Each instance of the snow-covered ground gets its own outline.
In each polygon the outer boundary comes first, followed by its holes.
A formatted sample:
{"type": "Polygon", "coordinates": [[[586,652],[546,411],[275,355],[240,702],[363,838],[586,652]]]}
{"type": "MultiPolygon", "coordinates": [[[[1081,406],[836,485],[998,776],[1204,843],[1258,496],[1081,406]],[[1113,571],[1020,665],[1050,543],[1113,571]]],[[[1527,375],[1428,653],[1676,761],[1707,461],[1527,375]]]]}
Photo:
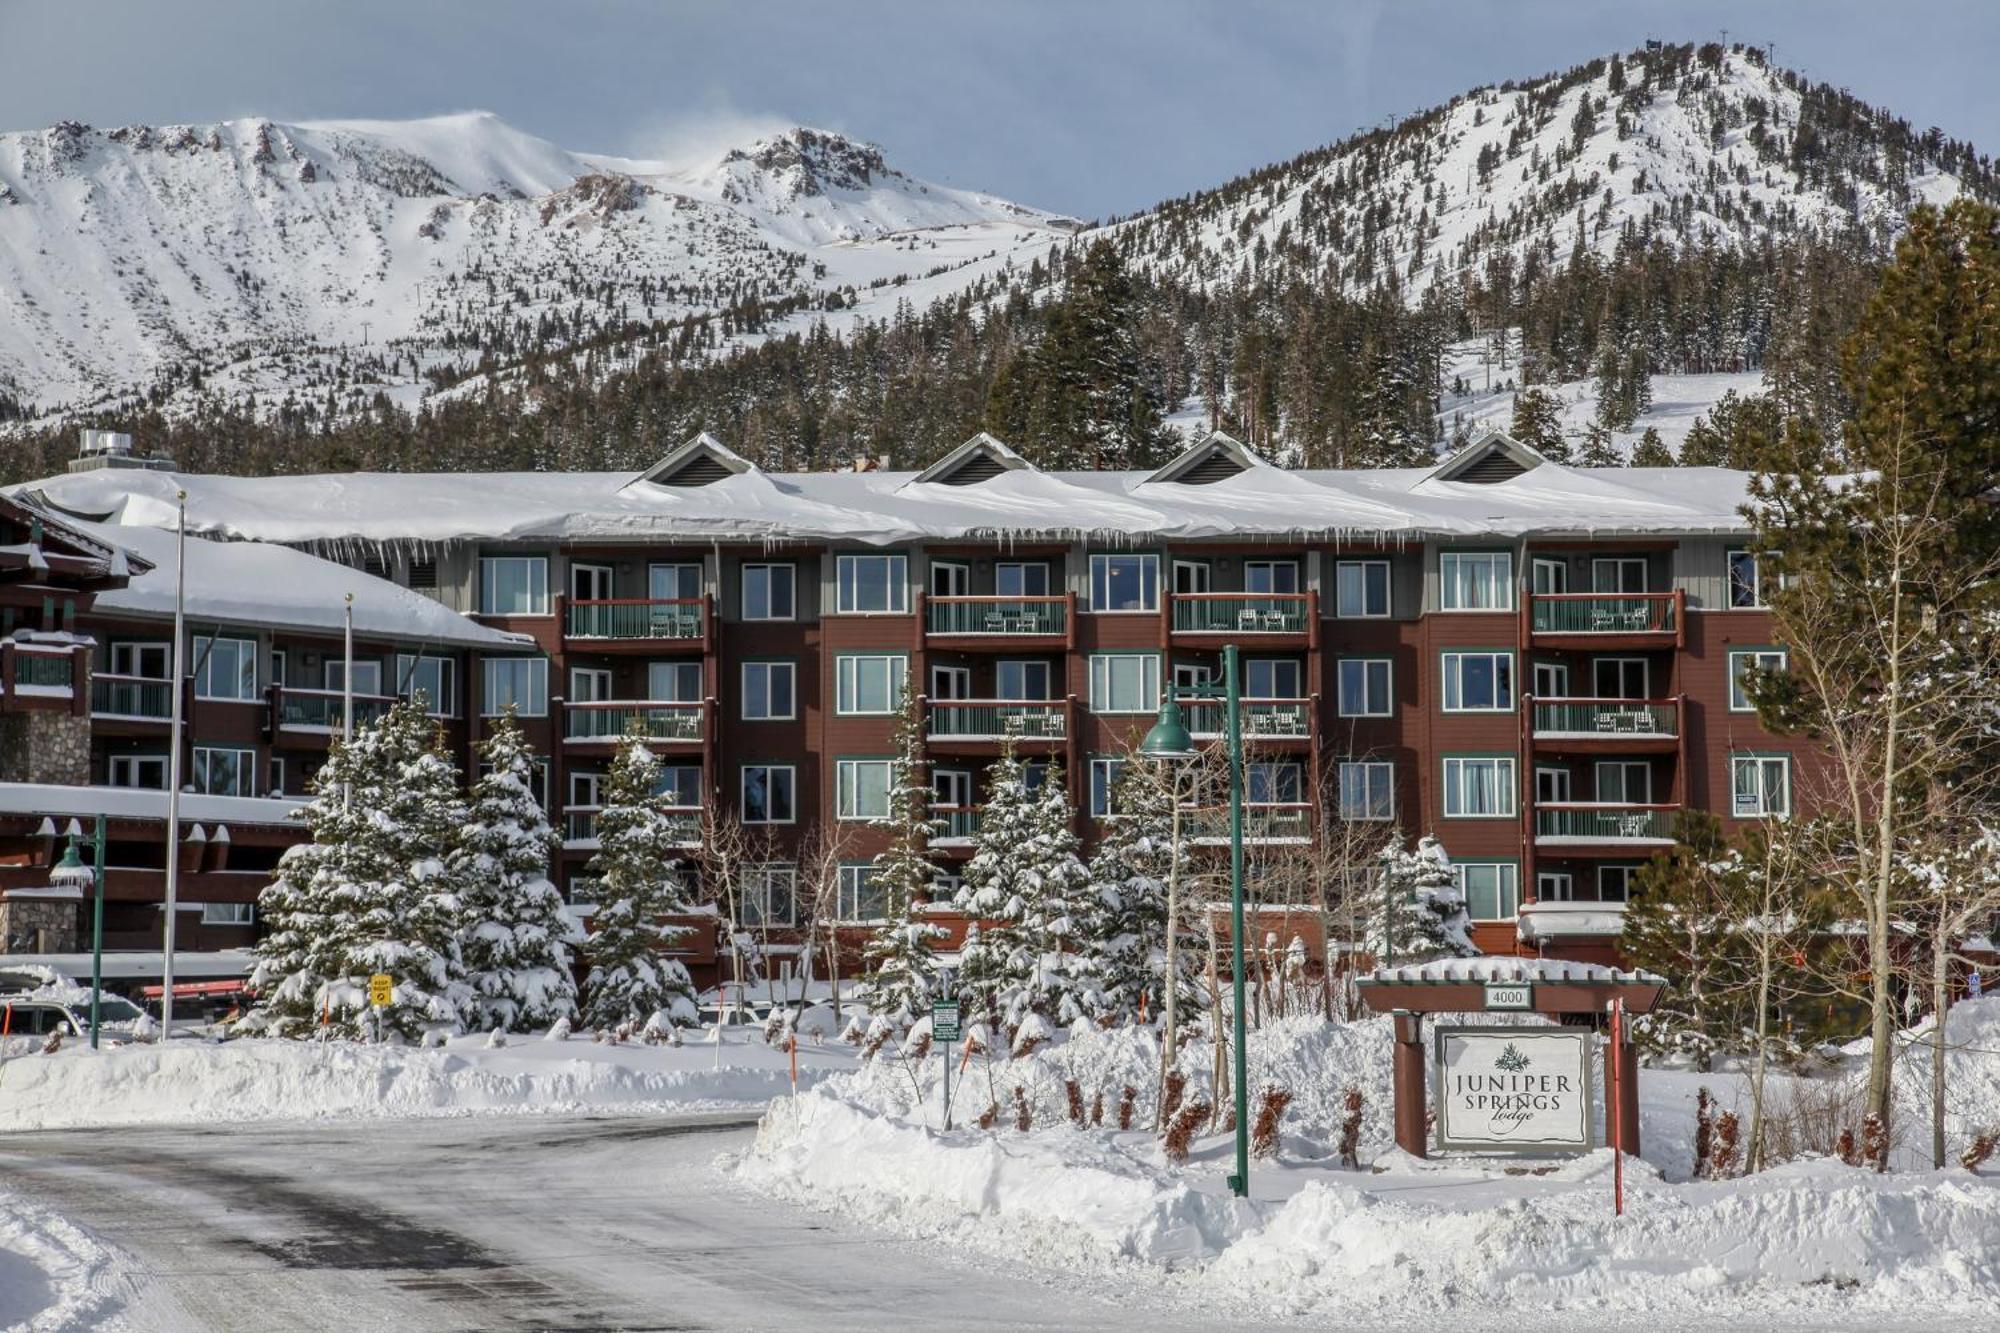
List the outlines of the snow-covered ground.
{"type": "Polygon", "coordinates": [[[98,1316],[106,1304],[106,1279],[117,1261],[114,1253],[85,1230],[11,1190],[0,1190],[0,1327],[8,1330],[49,1331],[98,1326],[98,1316]]]}
{"type": "MultiPolygon", "coordinates": [[[[503,1113],[690,1111],[758,1107],[791,1089],[790,1058],[753,1028],[728,1029],[721,1052],[700,1033],[682,1047],[598,1043],[581,1036],[562,1041],[517,1037],[505,1047],[488,1047],[484,1036],[460,1038],[439,1049],[245,1038],[219,1043],[190,1040],[100,1050],[72,1046],[50,1055],[17,1053],[0,1065],[0,1131],[96,1126],[503,1113]]],[[[797,1056],[801,1088],[856,1065],[852,1047],[802,1042],[797,1056]]]]}
{"type": "MultiPolygon", "coordinates": [[[[1222,1183],[1232,1149],[1227,1135],[1198,1140],[1186,1166],[1169,1165],[1151,1128],[1155,1049],[1146,1033],[1088,1033],[1026,1061],[973,1062],[955,1097],[954,1129],[943,1132],[935,1055],[923,1069],[893,1056],[771,1107],[754,1148],[733,1165],[737,1178],[768,1193],[902,1231],[1090,1272],[1147,1273],[1179,1295],[1231,1308],[1369,1321],[1500,1313],[1764,1317],[1777,1324],[1864,1326],[1877,1318],[1974,1318],[2000,1300],[2000,1173],[1906,1169],[1883,1175],[1807,1156],[1748,1178],[1690,1181],[1696,1090],[1708,1086],[1724,1110],[1748,1110],[1743,1077],[1648,1069],[1641,1080],[1644,1159],[1627,1160],[1627,1216],[1613,1216],[1610,1152],[1554,1163],[1410,1158],[1389,1144],[1389,1036],[1383,1019],[1341,1026],[1295,1019],[1252,1036],[1250,1086],[1279,1085],[1295,1093],[1278,1161],[1253,1163],[1251,1199],[1233,1200],[1222,1183]],[[1361,1170],[1342,1169],[1331,1145],[1345,1087],[1364,1093],[1361,1170]],[[1118,1130],[1114,1107],[1128,1083],[1140,1091],[1132,1130],[1118,1130]],[[1086,1123],[1072,1123],[1065,1081],[1077,1082],[1086,1123]],[[1018,1082],[1035,1128],[1016,1128],[1018,1082]],[[992,1129],[973,1123],[990,1104],[1000,1107],[992,1129]],[[1094,1125],[1100,1090],[1110,1107],[1094,1125]]],[[[1948,1031],[1953,1063],[1948,1129],[1955,1154],[1982,1117],[2000,1116],[2000,999],[1961,1005],[1948,1031]]],[[[1927,1106],[1906,1095],[1899,1165],[1915,1162],[1927,1106]]],[[[1838,1069],[1801,1085],[1780,1076],[1774,1101],[1825,1090],[1846,1074],[1838,1069]]],[[[1922,1048],[1911,1045],[1904,1056],[1912,1076],[1922,1048]]],[[[1207,1053],[1198,1047],[1183,1067],[1201,1068],[1207,1053]]]]}

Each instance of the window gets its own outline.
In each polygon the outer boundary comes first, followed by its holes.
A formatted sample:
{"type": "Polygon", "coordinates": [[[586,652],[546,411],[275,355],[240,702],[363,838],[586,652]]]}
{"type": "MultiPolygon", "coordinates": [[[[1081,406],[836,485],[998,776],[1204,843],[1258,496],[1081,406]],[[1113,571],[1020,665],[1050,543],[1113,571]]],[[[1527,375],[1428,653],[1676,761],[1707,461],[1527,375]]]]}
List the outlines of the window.
{"type": "Polygon", "coordinates": [[[1737,818],[1784,817],[1790,814],[1790,760],[1783,756],[1738,756],[1732,756],[1732,815],[1737,818]]]}
{"type": "Polygon", "coordinates": [[[481,558],[480,613],[488,615],[544,615],[549,613],[548,562],[544,556],[498,556],[481,558]]]}
{"type": "Polygon", "coordinates": [[[455,662],[449,658],[400,654],[396,658],[396,674],[399,695],[412,698],[422,695],[427,712],[431,716],[452,716],[455,709],[455,662]]]}
{"type": "MultiPolygon", "coordinates": [[[[358,695],[382,696],[382,663],[373,660],[357,659],[352,662],[353,692],[358,695]]],[[[328,691],[342,691],[347,676],[348,664],[344,658],[331,657],[324,663],[323,682],[328,691]]]]}
{"type": "Polygon", "coordinates": [[[1517,916],[1519,907],[1518,866],[1511,863],[1490,863],[1462,862],[1454,866],[1460,887],[1467,901],[1470,917],[1474,920],[1506,920],[1517,916]]]}
{"type": "Polygon", "coordinates": [[[1295,561],[1247,561],[1244,566],[1245,592],[1253,594],[1296,594],[1299,590],[1299,567],[1295,561]]]}
{"type": "Polygon", "coordinates": [[[747,621],[788,621],[795,618],[795,565],[788,563],[746,564],[742,568],[741,605],[742,618],[747,621]]]}
{"type": "Polygon", "coordinates": [[[795,769],[788,765],[744,765],[741,771],[741,819],[744,824],[789,824],[796,820],[795,787],[795,769]]]}
{"type": "Polygon", "coordinates": [[[1389,820],[1394,818],[1393,765],[1385,761],[1341,761],[1338,770],[1340,818],[1347,820],[1389,820]]]}
{"type": "Polygon", "coordinates": [[[934,808],[953,811],[969,811],[972,805],[972,773],[964,770],[934,769],[932,773],[932,803],[934,808]]]}
{"type": "Polygon", "coordinates": [[[1572,775],[1569,769],[1564,767],[1537,766],[1534,771],[1536,805],[1562,805],[1572,802],[1572,775]]]}
{"type": "Polygon", "coordinates": [[[680,703],[698,703],[703,701],[703,665],[694,661],[656,662],[647,664],[647,700],[657,702],[680,703]]]}
{"type": "Polygon", "coordinates": [[[1745,689],[1745,673],[1751,670],[1781,672],[1787,669],[1789,655],[1783,650],[1758,649],[1733,651],[1729,653],[1729,710],[1737,712],[1751,712],[1755,709],[1745,689]]]}
{"type": "Polygon", "coordinates": [[[1592,559],[1592,577],[1593,591],[1602,594],[1643,594],[1649,590],[1648,561],[1641,556],[1592,559]]]}
{"type": "Polygon", "coordinates": [[[614,571],[612,566],[578,562],[570,565],[570,594],[573,601],[599,601],[612,599],[614,595],[614,571]]]}
{"type": "Polygon", "coordinates": [[[1514,816],[1516,808],[1515,758],[1511,756],[1496,757],[1445,757],[1444,762],[1444,816],[1458,818],[1505,818],[1514,816]]]}
{"type": "Polygon", "coordinates": [[[1615,903],[1629,902],[1632,889],[1636,886],[1636,880],[1641,867],[1636,865],[1601,865],[1597,869],[1598,898],[1600,902],[1615,903]]]}
{"type": "Polygon", "coordinates": [[[904,681],[907,670],[907,657],[903,655],[841,655],[836,658],[836,713],[844,715],[878,715],[895,713],[902,707],[904,681]]]}
{"type": "Polygon", "coordinates": [[[612,697],[612,675],[609,669],[574,667],[570,670],[569,700],[573,703],[581,703],[609,701],[612,697]]]}
{"type": "Polygon", "coordinates": [[[894,762],[888,759],[842,759],[836,761],[836,817],[842,820],[879,820],[888,817],[894,762]]]}
{"type": "Polygon", "coordinates": [[[1744,550],[1732,550],[1727,553],[1729,588],[1729,606],[1734,609],[1760,608],[1765,606],[1757,554],[1744,550]]]}
{"type": "Polygon", "coordinates": [[[837,556],[837,609],[841,614],[901,614],[907,612],[907,557],[899,554],[854,554],[837,556]]]}
{"type": "Polygon", "coordinates": [[[1037,701],[1051,698],[1051,667],[1047,661],[1001,661],[996,664],[997,697],[1003,700],[1018,701],[1037,701]]]}
{"type": "Polygon", "coordinates": [[[1511,554],[1504,552],[1447,552],[1440,553],[1440,609],[1448,611],[1477,611],[1512,610],[1514,604],[1511,570],[1511,554]]]}
{"type": "Polygon", "coordinates": [[[1338,715],[1345,717],[1386,717],[1392,713],[1392,662],[1388,659],[1344,658],[1338,662],[1338,715]]]}
{"type": "Polygon", "coordinates": [[[1602,699],[1645,699],[1649,697],[1649,673],[1647,660],[1643,658],[1600,658],[1594,661],[1593,674],[1595,696],[1602,699]]]}
{"type": "Polygon", "coordinates": [[[1538,699],[1557,699],[1569,697],[1569,669],[1567,664],[1538,662],[1533,665],[1533,692],[1538,699]]]}
{"type": "Polygon", "coordinates": [[[1043,563],[999,562],[995,569],[995,593],[1002,597],[1036,597],[1049,595],[1049,566],[1043,563]]]}
{"type": "Polygon", "coordinates": [[[929,564],[930,582],[930,595],[934,597],[963,597],[970,593],[970,566],[962,561],[934,559],[929,564]]]}
{"type": "Polygon", "coordinates": [[[1597,802],[1642,805],[1651,801],[1650,781],[1651,765],[1644,761],[1614,761],[1597,761],[1594,772],[1594,785],[1597,802]]]}
{"type": "Polygon", "coordinates": [[[548,662],[542,658],[507,658],[494,657],[482,659],[482,694],[481,709],[483,717],[503,715],[511,705],[520,716],[545,716],[548,708],[548,662]]]}
{"type": "Polygon", "coordinates": [[[171,676],[170,645],[159,642],[121,642],[112,644],[110,650],[110,674],[152,679],[167,679],[171,676]]]}
{"type": "Polygon", "coordinates": [[[1536,557],[1531,560],[1531,579],[1532,591],[1538,595],[1559,595],[1568,591],[1568,562],[1560,558],[1536,557]]]}
{"type": "Polygon", "coordinates": [[[657,601],[692,601],[702,598],[702,566],[697,563],[656,563],[650,565],[648,571],[648,598],[657,601]]]}
{"type": "Polygon", "coordinates": [[[1104,819],[1113,816],[1113,794],[1125,761],[1117,758],[1092,758],[1090,762],[1090,813],[1095,818],[1104,819]]]}
{"type": "Polygon", "coordinates": [[[741,716],[745,720],[787,720],[795,717],[795,663],[788,661],[775,662],[746,662],[742,664],[741,716]]]}
{"type": "Polygon", "coordinates": [[[1512,652],[1447,652],[1442,655],[1443,693],[1443,710],[1447,712],[1503,712],[1513,709],[1512,652]]]}
{"type": "Polygon", "coordinates": [[[267,793],[275,795],[284,793],[286,789],[286,761],[281,757],[274,757],[269,760],[267,793]]]}
{"type": "Polygon", "coordinates": [[[1091,583],[1091,609],[1095,612],[1149,612],[1158,610],[1159,557],[1151,554],[1095,554],[1090,557],[1091,583]]]}
{"type": "Polygon", "coordinates": [[[1214,678],[1214,670],[1206,664],[1174,663],[1172,670],[1172,686],[1176,699],[1197,694],[1211,686],[1214,678]]]}
{"type": "Polygon", "coordinates": [[[1090,707],[1093,712],[1103,714],[1156,712],[1159,706],[1160,664],[1157,654],[1095,654],[1090,657],[1090,707]]]}
{"type": "Polygon", "coordinates": [[[247,927],[254,924],[254,904],[246,902],[206,902],[201,905],[201,922],[204,926],[247,927]]]}
{"type": "Polygon", "coordinates": [[[1298,661],[1290,659],[1254,659],[1245,663],[1245,697],[1251,699],[1296,699],[1304,697],[1301,686],[1302,668],[1298,661]]]}
{"type": "Polygon", "coordinates": [[[1389,561],[1339,561],[1336,566],[1336,616],[1343,618],[1384,618],[1391,614],[1389,561]]]}
{"type": "Polygon", "coordinates": [[[193,642],[195,692],[198,698],[221,700],[253,700],[257,698],[257,645],[252,639],[196,637],[193,642]]]}
{"type": "Polygon", "coordinates": [[[1298,763],[1291,761],[1257,761],[1245,764],[1245,792],[1247,802],[1253,804],[1298,804],[1303,801],[1304,771],[1298,763]]]}
{"type": "Polygon", "coordinates": [[[876,867],[871,864],[863,865],[844,865],[839,868],[838,919],[851,922],[873,921],[882,919],[885,908],[885,897],[878,883],[876,867]]]}
{"type": "Polygon", "coordinates": [[[970,669],[965,667],[932,665],[931,670],[931,680],[930,697],[937,700],[965,700],[971,698],[970,669]]]}
{"type": "Polygon", "coordinates": [[[1549,902],[1567,902],[1573,899],[1573,876],[1566,872],[1545,872],[1537,872],[1536,880],[1538,901],[1549,902]]]}
{"type": "Polygon", "coordinates": [[[1205,560],[1175,559],[1171,567],[1173,592],[1177,595],[1193,595],[1206,594],[1211,590],[1212,572],[1210,564],[1205,560]]]}
{"type": "Polygon", "coordinates": [[[244,749],[195,746],[192,751],[192,767],[189,779],[198,792],[209,795],[232,796],[255,796],[256,751],[244,749]]]}
{"type": "Polygon", "coordinates": [[[796,893],[797,871],[793,865],[766,864],[747,867],[744,877],[741,908],[744,925],[755,926],[778,925],[787,926],[794,924],[796,917],[796,893]]]}
{"type": "Polygon", "coordinates": [[[108,785],[115,787],[164,790],[168,784],[168,758],[163,755],[112,755],[108,762],[108,785]]]}

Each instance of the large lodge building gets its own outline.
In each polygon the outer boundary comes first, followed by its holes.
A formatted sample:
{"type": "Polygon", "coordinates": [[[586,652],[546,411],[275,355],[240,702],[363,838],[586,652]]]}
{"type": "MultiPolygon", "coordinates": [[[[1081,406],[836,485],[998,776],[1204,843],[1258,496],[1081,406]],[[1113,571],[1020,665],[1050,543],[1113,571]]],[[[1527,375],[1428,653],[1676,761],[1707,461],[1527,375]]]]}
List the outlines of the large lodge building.
{"type": "MultiPolygon", "coordinates": [[[[946,863],[968,855],[990,766],[1010,730],[1027,756],[1061,767],[1086,844],[1103,824],[1115,768],[1152,723],[1165,692],[1214,680],[1224,644],[1242,652],[1252,867],[1362,822],[1437,836],[1453,858],[1487,952],[1608,959],[1635,868],[1670,842],[1678,810],[1711,810],[1732,835],[1744,822],[1786,816],[1811,779],[1812,749],[1764,731],[1733,680],[1745,664],[1781,665],[1742,515],[1746,476],[1719,468],[1583,469],[1557,464],[1496,433],[1426,470],[1284,471],[1217,434],[1155,472],[1044,472],[982,435],[922,472],[766,473],[702,435],[640,474],[361,474],[254,478],[184,475],[96,439],[69,474],[13,489],[0,561],[7,638],[0,664],[0,949],[57,954],[79,946],[39,894],[71,823],[111,816],[108,947],[159,950],[176,491],[187,492],[187,666],[180,945],[237,950],[255,939],[254,901],[281,849],[304,835],[291,814],[340,724],[344,594],[354,593],[356,715],[422,689],[468,772],[481,730],[511,704],[545,758],[545,800],[564,839],[559,881],[587,910],[594,817],[613,746],[636,730],[660,752],[691,854],[708,805],[742,822],[770,859],[744,914],[782,939],[801,919],[796,868],[818,826],[842,830],[839,917],[858,926],[875,908],[868,861],[882,846],[891,734],[906,678],[921,692],[946,863]]],[[[1320,948],[1316,908],[1254,887],[1264,930],[1320,948]]],[[[1189,721],[1198,738],[1221,733],[1220,707],[1196,702],[1189,721]]],[[[689,958],[699,980],[717,979],[713,940],[689,958]]],[[[1214,844],[1227,826],[1197,811],[1196,838],[1214,844]]]]}

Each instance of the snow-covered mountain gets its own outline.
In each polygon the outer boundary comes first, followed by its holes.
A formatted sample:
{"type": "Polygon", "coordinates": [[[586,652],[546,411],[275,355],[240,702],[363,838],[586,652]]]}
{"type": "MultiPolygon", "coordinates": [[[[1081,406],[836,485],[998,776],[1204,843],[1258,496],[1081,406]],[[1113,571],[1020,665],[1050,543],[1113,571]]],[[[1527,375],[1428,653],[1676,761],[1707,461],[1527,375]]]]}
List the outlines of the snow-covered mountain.
{"type": "Polygon", "coordinates": [[[826,132],[794,128],[692,166],[578,154],[520,132],[485,113],[407,122],[354,121],[293,124],[248,119],[207,126],[132,126],[103,130],[67,122],[42,131],[0,135],[0,402],[33,417],[206,388],[280,404],[288,395],[361,403],[379,388],[408,403],[534,348],[634,347],[672,337],[675,322],[760,301],[799,309],[890,302],[910,280],[988,271],[1022,248],[1042,247],[1074,225],[1057,216],[984,195],[926,184],[888,166],[878,149],[826,132]]]}
{"type": "Polygon", "coordinates": [[[1990,199],[2000,195],[1992,163],[1934,130],[1921,133],[1891,113],[1767,63],[1758,49],[1654,46],[1531,81],[1482,88],[1395,125],[1362,134],[1118,223],[1112,229],[1137,264],[1196,287],[1276,275],[1338,280],[1356,292],[1393,282],[1413,301],[1434,282],[1494,278],[1528,264],[1561,266],[1579,249],[1607,257],[1624,245],[1656,239],[1677,247],[1744,246],[1802,233],[1849,238],[1874,253],[1887,250],[1910,207],[1971,192],[1990,199]]]}

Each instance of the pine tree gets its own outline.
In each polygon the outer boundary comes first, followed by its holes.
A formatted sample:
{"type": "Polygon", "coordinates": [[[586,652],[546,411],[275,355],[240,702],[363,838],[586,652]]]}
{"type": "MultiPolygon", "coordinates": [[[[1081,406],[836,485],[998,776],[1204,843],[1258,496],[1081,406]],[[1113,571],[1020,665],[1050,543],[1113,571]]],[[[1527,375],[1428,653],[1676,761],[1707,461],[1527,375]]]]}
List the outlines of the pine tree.
{"type": "Polygon", "coordinates": [[[1509,434],[1513,439],[1534,449],[1552,461],[1569,462],[1570,452],[1563,425],[1564,405],[1558,394],[1544,388],[1531,386],[1520,389],[1515,396],[1509,434]]]}
{"type": "Polygon", "coordinates": [[[632,738],[622,746],[607,775],[602,807],[597,818],[599,851],[588,867],[597,880],[598,906],[583,950],[590,967],[584,983],[584,1023],[600,1030],[647,1023],[660,1010],[675,1024],[690,1025],[697,1021],[694,986],[683,964],[664,955],[664,950],[692,933],[689,927],[667,923],[664,918],[693,910],[681,889],[673,859],[663,850],[671,845],[671,830],[658,802],[659,763],[643,742],[632,738]]]}
{"type": "MultiPolygon", "coordinates": [[[[1122,765],[1112,791],[1112,816],[1089,864],[1091,887],[1099,905],[1091,917],[1094,933],[1086,947],[1102,1001],[1100,1013],[1118,1023],[1133,1021],[1142,1010],[1153,1020],[1165,1013],[1167,932],[1180,926],[1167,920],[1169,879],[1177,869],[1183,886],[1192,885],[1193,865],[1185,840],[1177,847],[1173,838],[1174,792],[1157,765],[1130,759],[1122,765]]],[[[1189,937],[1180,952],[1179,1002],[1184,1012],[1194,1013],[1202,998],[1193,965],[1199,954],[1199,942],[1189,937]]]]}
{"type": "Polygon", "coordinates": [[[1613,445],[1610,430],[1601,422],[1593,422],[1585,429],[1584,442],[1573,460],[1577,466],[1598,468],[1619,466],[1619,457],[1613,445]]]}
{"type": "Polygon", "coordinates": [[[1378,897],[1369,914],[1367,949],[1381,965],[1401,966],[1443,957],[1470,957],[1480,952],[1470,939],[1468,908],[1444,850],[1434,837],[1425,834],[1413,849],[1404,849],[1400,836],[1393,837],[1379,855],[1378,897]]]}
{"type": "Polygon", "coordinates": [[[1631,466],[1649,468],[1672,467],[1675,463],[1674,456],[1666,447],[1656,427],[1649,426],[1635,447],[1630,460],[1631,466]]]}
{"type": "Polygon", "coordinates": [[[933,944],[948,933],[929,918],[926,907],[938,872],[929,845],[941,828],[931,815],[932,792],[924,749],[923,698],[906,679],[902,707],[893,742],[899,757],[894,767],[888,813],[878,824],[890,831],[892,842],[875,864],[875,883],[883,895],[883,923],[872,932],[865,949],[873,1011],[903,1029],[927,1013],[937,993],[937,963],[933,944]]]}
{"type": "Polygon", "coordinates": [[[548,874],[555,835],[531,788],[534,776],[532,754],[511,709],[480,746],[485,771],[473,789],[471,810],[456,853],[456,874],[465,887],[465,918],[460,945],[474,1002],[467,1021],[476,1028],[515,1031],[545,1028],[560,1019],[577,1019],[576,990],[569,943],[576,931],[548,874]]]}
{"type": "Polygon", "coordinates": [[[1030,836],[1017,850],[1023,908],[1017,928],[1017,941],[1026,947],[1015,954],[1017,992],[1011,1017],[1016,1021],[1030,1011],[1050,1016],[1065,1026],[1094,1017],[1103,1010],[1104,1000],[1083,947],[1085,941],[1102,933],[1087,867],[1079,856],[1081,841],[1071,826],[1072,808],[1063,785],[1060,765],[1050,762],[1028,808],[1030,836]]]}

